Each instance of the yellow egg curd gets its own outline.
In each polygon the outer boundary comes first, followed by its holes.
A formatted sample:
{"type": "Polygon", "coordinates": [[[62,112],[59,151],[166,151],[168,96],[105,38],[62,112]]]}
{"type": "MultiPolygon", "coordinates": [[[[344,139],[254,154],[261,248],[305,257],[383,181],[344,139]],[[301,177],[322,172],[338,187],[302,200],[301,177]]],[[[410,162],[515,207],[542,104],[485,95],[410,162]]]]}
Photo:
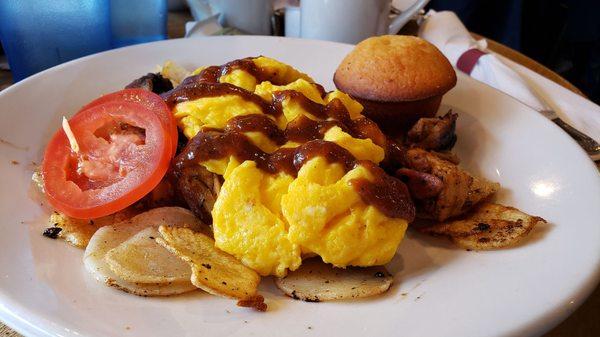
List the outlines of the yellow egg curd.
{"type": "MultiPolygon", "coordinates": [[[[200,164],[225,178],[212,212],[214,237],[217,247],[231,254],[262,275],[285,276],[288,271],[298,269],[304,256],[317,254],[325,261],[339,267],[380,265],[388,262],[394,255],[407,227],[407,221],[399,218],[389,218],[373,206],[365,204],[350,182],[359,178],[372,180],[371,172],[360,164],[348,171],[339,163],[329,163],[325,158],[318,156],[307,161],[299,170],[296,177],[284,172],[271,173],[260,169],[254,161],[248,160],[241,162],[232,156],[226,158],[206,160],[200,164]]],[[[243,69],[236,69],[219,78],[219,82],[232,84],[257,95],[266,103],[271,103],[278,92],[295,91],[317,105],[325,105],[337,99],[343,104],[352,120],[362,118],[362,105],[343,92],[334,91],[325,95],[317,84],[309,77],[290,66],[266,57],[259,57],[252,60],[261,71],[266,72],[271,80],[259,83],[256,77],[243,69]]],[[[172,111],[186,137],[191,138],[206,128],[224,129],[231,117],[265,113],[260,106],[237,95],[223,95],[196,99],[177,104],[172,111]]],[[[370,139],[355,138],[335,125],[324,133],[323,140],[334,143],[344,148],[358,160],[366,160],[377,164],[384,159],[385,151],[370,139]]],[[[281,131],[296,118],[304,117],[317,121],[321,117],[311,114],[301,100],[288,96],[281,102],[282,112],[280,116],[269,116],[281,131]]],[[[294,147],[301,144],[291,142],[281,145],[259,132],[245,132],[248,139],[265,153],[272,153],[283,147],[294,147]]]]}

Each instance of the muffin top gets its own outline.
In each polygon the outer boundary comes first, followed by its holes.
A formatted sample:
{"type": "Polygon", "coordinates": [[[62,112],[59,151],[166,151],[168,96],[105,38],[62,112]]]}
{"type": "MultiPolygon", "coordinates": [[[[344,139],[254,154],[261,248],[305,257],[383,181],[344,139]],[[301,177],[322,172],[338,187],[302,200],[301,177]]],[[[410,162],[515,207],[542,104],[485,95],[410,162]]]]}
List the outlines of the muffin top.
{"type": "Polygon", "coordinates": [[[411,36],[391,35],[367,38],[358,44],[344,59],[338,67],[334,75],[334,82],[337,88],[355,97],[375,101],[387,102],[410,101],[423,99],[443,94],[452,88],[456,83],[456,74],[448,60],[435,46],[420,38],[411,36]]]}

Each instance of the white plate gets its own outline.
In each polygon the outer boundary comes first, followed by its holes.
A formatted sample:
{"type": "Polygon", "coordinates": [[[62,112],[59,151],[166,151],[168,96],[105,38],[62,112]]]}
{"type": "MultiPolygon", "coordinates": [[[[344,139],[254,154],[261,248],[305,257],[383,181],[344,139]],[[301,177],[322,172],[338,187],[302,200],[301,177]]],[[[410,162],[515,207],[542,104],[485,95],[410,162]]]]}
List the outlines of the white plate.
{"type": "Polygon", "coordinates": [[[269,279],[263,280],[262,291],[269,305],[269,312],[264,314],[236,307],[234,302],[200,293],[170,298],[142,298],[126,294],[97,283],[84,269],[81,250],[41,236],[47,212],[28,194],[32,160],[39,163],[46,141],[59,126],[60,116],[71,114],[85,103],[103,93],[118,90],[133,79],[150,71],[169,58],[189,68],[207,64],[219,64],[242,57],[264,54],[294,65],[332,90],[332,72],[351,46],[324,42],[261,37],[223,37],[202,39],[173,40],[115,50],[71,62],[49,70],[0,92],[1,125],[0,162],[1,182],[0,207],[0,319],[26,335],[95,336],[183,336],[190,335],[235,336],[247,335],[266,336],[342,335],[347,336],[521,336],[542,334],[576,309],[597,284],[600,264],[600,177],[594,165],[568,136],[535,112],[507,96],[459,74],[458,86],[444,97],[442,109],[452,108],[459,112],[457,150],[466,168],[503,184],[498,200],[549,220],[549,225],[537,228],[526,243],[513,249],[484,252],[469,252],[453,248],[444,241],[411,235],[403,242],[390,268],[395,274],[396,284],[385,296],[367,300],[325,303],[306,303],[289,299],[280,294],[269,279]]]}

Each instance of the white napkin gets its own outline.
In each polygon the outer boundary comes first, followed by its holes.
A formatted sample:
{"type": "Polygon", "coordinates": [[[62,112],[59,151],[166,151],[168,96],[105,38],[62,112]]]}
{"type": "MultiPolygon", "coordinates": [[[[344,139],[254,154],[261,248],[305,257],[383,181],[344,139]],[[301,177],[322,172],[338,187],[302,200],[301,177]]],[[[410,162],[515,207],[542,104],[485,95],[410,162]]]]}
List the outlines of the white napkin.
{"type": "MultiPolygon", "coordinates": [[[[430,10],[427,15],[419,30],[419,36],[429,41],[441,50],[455,67],[459,58],[465,51],[475,48],[486,52],[487,44],[486,40],[475,41],[455,13],[450,11],[437,12],[430,10]]],[[[538,111],[550,109],[547,105],[531,88],[527,81],[505,64],[494,54],[486,54],[479,58],[470,75],[472,77],[512,96],[538,111]]]]}
{"type": "Polygon", "coordinates": [[[219,24],[218,19],[220,14],[218,13],[214,15],[199,21],[190,21],[186,23],[185,28],[185,37],[210,36],[215,34],[224,28],[219,24]]]}
{"type": "Polygon", "coordinates": [[[441,50],[455,67],[462,54],[469,49],[476,48],[487,53],[479,58],[471,72],[470,76],[512,96],[538,111],[550,109],[556,111],[560,118],[600,142],[600,107],[592,102],[564,88],[532,71],[486,49],[488,44],[485,40],[475,41],[457,16],[451,11],[436,12],[430,9],[419,29],[419,36],[434,44],[437,48],[441,50]]]}

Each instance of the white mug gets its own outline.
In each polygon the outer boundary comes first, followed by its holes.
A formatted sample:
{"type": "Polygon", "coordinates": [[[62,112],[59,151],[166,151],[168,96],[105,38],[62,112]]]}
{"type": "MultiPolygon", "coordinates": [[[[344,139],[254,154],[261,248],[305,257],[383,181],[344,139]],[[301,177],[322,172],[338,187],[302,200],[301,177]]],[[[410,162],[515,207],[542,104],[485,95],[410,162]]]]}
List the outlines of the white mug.
{"type": "Polygon", "coordinates": [[[391,0],[300,0],[300,37],[305,38],[327,40],[354,44],[372,36],[390,34],[395,34],[421,9],[427,4],[430,0],[418,0],[394,19],[390,20],[389,16],[391,5],[391,0]]]}
{"type": "Polygon", "coordinates": [[[273,4],[274,0],[187,0],[196,21],[205,19],[215,14],[220,13],[219,20],[220,24],[227,27],[234,27],[251,34],[258,35],[271,35],[271,17],[273,13],[273,4]]]}
{"type": "Polygon", "coordinates": [[[300,37],[300,8],[297,6],[286,6],[284,14],[284,35],[287,37],[296,37],[294,38],[300,37]]]}

